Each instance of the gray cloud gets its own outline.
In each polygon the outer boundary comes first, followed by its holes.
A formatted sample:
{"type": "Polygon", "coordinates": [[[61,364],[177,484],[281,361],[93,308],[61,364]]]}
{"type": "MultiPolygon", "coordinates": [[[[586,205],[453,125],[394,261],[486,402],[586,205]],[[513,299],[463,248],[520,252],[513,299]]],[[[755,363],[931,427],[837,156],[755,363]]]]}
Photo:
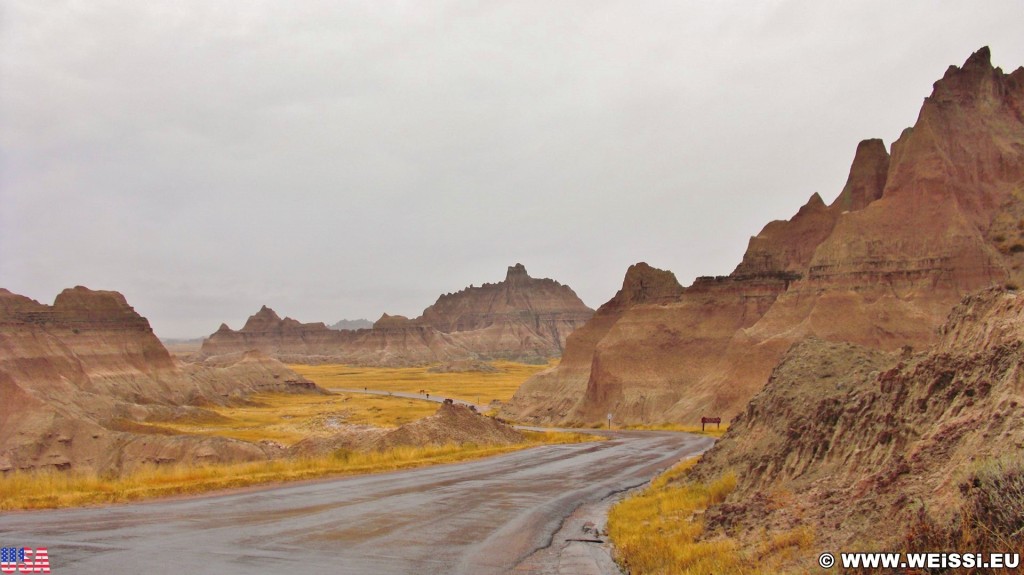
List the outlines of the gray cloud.
{"type": "Polygon", "coordinates": [[[503,278],[505,266],[522,261],[532,273],[568,283],[593,307],[612,296],[628,264],[641,260],[673,270],[685,284],[698,275],[729,273],[739,260],[748,238],[771,219],[789,218],[814,191],[830,200],[839,192],[858,140],[873,136],[890,142],[915,119],[922,99],[949,64],[959,64],[981,45],[991,45],[995,62],[1011,70],[1024,63],[1019,2],[750,2],[533,2],[497,3],[413,2],[52,2],[0,0],[0,286],[46,301],[72,284],[122,291],[162,336],[209,334],[223,320],[236,327],[263,303],[306,322],[377,316],[384,311],[415,316],[440,293],[503,278]]]}

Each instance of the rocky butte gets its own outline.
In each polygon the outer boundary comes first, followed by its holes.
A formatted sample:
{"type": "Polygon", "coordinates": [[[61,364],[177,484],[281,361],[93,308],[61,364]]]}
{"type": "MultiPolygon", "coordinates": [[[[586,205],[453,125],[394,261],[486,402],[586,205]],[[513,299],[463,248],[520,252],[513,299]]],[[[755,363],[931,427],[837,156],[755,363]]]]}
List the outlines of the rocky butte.
{"type": "Polygon", "coordinates": [[[1020,284],[1024,259],[1024,67],[1008,74],[992,66],[988,47],[971,55],[962,67],[950,66],[923,104],[916,123],[887,149],[879,139],[859,143],[845,187],[830,205],[815,193],[790,220],[769,222],[750,242],[742,261],[729,276],[700,278],[683,289],[671,273],[640,264],[629,267],[620,292],[597,311],[592,320],[569,336],[561,364],[528,380],[504,409],[504,415],[523,421],[553,423],[595,423],[611,412],[619,422],[696,421],[702,416],[735,416],[765,383],[773,368],[793,344],[810,336],[888,352],[906,346],[923,349],[937,342],[936,330],[963,295],[991,285],[1020,284]]]}
{"type": "Polygon", "coordinates": [[[256,349],[285,361],[304,362],[331,362],[391,366],[414,365],[473,359],[506,359],[531,362],[544,361],[562,354],[568,335],[594,314],[570,288],[553,280],[531,278],[522,264],[509,267],[504,281],[464,289],[456,293],[444,294],[417,319],[385,314],[369,329],[342,331],[331,329],[322,323],[301,323],[290,318],[282,318],[265,306],[237,332],[224,325],[204,342],[202,352],[208,356],[256,349]]]}
{"type": "Polygon", "coordinates": [[[174,360],[153,333],[147,320],[135,312],[120,293],[78,287],[61,292],[50,307],[0,287],[0,473],[16,469],[47,468],[119,472],[143,463],[164,464],[168,463],[227,462],[261,459],[272,455],[264,446],[222,438],[165,434],[158,424],[166,421],[215,419],[220,416],[202,407],[242,402],[250,393],[268,391],[316,393],[321,390],[276,361],[256,352],[239,354],[206,364],[185,364],[174,360]]]}

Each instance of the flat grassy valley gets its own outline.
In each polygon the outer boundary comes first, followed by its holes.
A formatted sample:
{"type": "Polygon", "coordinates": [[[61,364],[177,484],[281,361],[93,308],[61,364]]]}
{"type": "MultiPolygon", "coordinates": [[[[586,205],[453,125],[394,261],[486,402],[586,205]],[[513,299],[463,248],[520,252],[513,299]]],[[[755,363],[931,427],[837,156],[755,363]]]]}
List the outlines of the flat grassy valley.
{"type": "Polygon", "coordinates": [[[288,446],[308,437],[327,436],[344,425],[361,425],[391,428],[431,415],[437,410],[437,403],[404,398],[359,394],[303,395],[276,393],[254,395],[248,405],[212,408],[219,417],[215,419],[161,424],[161,426],[180,433],[226,437],[253,442],[267,440],[288,446]]]}
{"type": "MultiPolygon", "coordinates": [[[[491,445],[470,443],[395,447],[364,452],[340,448],[327,455],[282,458],[237,464],[186,465],[144,465],[122,474],[56,471],[52,470],[12,472],[0,476],[0,510],[53,508],[124,502],[176,495],[194,495],[213,491],[291,481],[390,471],[487,457],[546,444],[570,443],[600,439],[586,434],[549,432],[523,432],[527,441],[513,445],[491,445]]],[[[121,419],[117,425],[121,430],[141,434],[223,437],[252,443],[269,442],[285,449],[307,438],[328,437],[341,428],[355,426],[390,429],[433,415],[439,408],[438,402],[389,396],[334,392],[327,394],[266,393],[253,395],[242,405],[208,407],[213,416],[172,422],[144,423],[121,419]]],[[[338,365],[292,365],[293,369],[323,387],[355,387],[402,392],[429,390],[432,395],[489,403],[494,400],[507,400],[527,377],[547,367],[495,361],[492,373],[430,373],[427,368],[373,368],[338,365]]]]}
{"type": "Polygon", "coordinates": [[[487,405],[494,400],[505,401],[509,400],[522,383],[531,376],[558,363],[554,360],[549,364],[536,365],[502,361],[489,362],[494,372],[475,372],[431,373],[428,367],[393,368],[357,367],[333,364],[313,365],[288,365],[295,371],[326,389],[339,388],[357,389],[365,387],[371,389],[396,392],[418,393],[422,390],[434,396],[448,397],[482,405],[487,405]]]}

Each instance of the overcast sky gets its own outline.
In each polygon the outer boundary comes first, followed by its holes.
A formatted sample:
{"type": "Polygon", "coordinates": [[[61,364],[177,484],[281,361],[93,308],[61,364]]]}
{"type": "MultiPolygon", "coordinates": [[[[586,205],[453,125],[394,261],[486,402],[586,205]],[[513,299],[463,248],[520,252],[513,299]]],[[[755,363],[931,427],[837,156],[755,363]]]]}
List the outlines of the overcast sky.
{"type": "Polygon", "coordinates": [[[550,277],[569,285],[593,308],[614,295],[628,266],[640,260],[673,271],[684,285],[699,275],[729,274],[739,261],[748,239],[770,220],[789,218],[816,191],[831,203],[842,187],[858,141],[879,136],[889,145],[914,119],[933,82],[984,44],[992,47],[994,63],[1009,71],[1024,64],[1024,2],[913,1],[551,1],[526,2],[106,1],[0,0],[0,286],[49,304],[65,286],[120,290],[163,338],[208,335],[224,321],[236,329],[263,304],[305,322],[377,317],[383,312],[416,316],[442,293],[503,279],[507,266],[521,261],[534,277],[550,277]]]}

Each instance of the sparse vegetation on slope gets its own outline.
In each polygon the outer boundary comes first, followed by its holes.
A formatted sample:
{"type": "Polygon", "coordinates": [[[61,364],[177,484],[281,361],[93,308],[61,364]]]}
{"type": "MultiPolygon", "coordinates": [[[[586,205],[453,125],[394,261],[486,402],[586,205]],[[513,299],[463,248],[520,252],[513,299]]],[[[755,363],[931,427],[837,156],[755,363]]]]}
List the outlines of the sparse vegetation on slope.
{"type": "Polygon", "coordinates": [[[719,573],[779,573],[780,566],[791,559],[794,553],[809,549],[814,539],[813,532],[806,527],[774,533],[762,533],[760,545],[743,548],[738,540],[705,530],[703,514],[708,507],[722,503],[738,482],[735,474],[727,473],[708,483],[687,480],[686,473],[696,462],[695,458],[682,463],[655,479],[647,489],[618,503],[609,513],[608,532],[616,547],[616,561],[632,575],[673,575],[719,573]]]}
{"type": "Polygon", "coordinates": [[[985,554],[1024,551],[1024,427],[1020,426],[1024,416],[1024,294],[992,288],[965,297],[939,331],[937,344],[921,354],[907,348],[897,353],[884,353],[849,344],[810,339],[793,346],[744,413],[733,419],[728,434],[706,453],[690,474],[694,480],[708,482],[731,470],[738,474],[738,485],[722,504],[710,507],[703,516],[706,528],[720,531],[752,548],[763,529],[780,531],[806,525],[814,526],[818,549],[804,555],[792,567],[813,569],[816,553],[824,550],[892,552],[950,551],[985,554]]]}
{"type": "MultiPolygon", "coordinates": [[[[937,550],[968,550],[987,553],[995,552],[1024,554],[1024,464],[1019,459],[998,458],[983,460],[959,486],[963,500],[950,520],[938,521],[934,512],[918,502],[916,515],[904,530],[902,542],[895,549],[903,553],[930,552],[937,550]]],[[[956,571],[969,574],[993,572],[985,569],[965,568],[956,571]]],[[[907,570],[908,575],[927,574],[928,570],[907,570]]],[[[1008,569],[999,573],[1020,573],[1021,569],[1008,569]]],[[[868,570],[853,570],[856,574],[872,572],[868,570]]]]}

